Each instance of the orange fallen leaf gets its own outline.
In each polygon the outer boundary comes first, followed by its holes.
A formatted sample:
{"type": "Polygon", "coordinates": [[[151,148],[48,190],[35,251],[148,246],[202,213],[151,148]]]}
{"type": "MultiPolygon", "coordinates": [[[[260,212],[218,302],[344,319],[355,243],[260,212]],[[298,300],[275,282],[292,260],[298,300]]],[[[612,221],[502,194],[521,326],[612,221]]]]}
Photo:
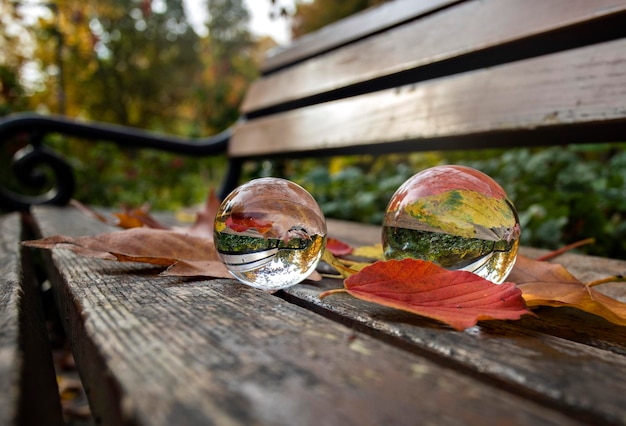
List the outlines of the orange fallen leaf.
{"type": "MultiPolygon", "coordinates": [[[[92,236],[72,237],[59,235],[37,240],[22,242],[26,246],[45,249],[68,249],[84,257],[125,262],[138,262],[168,267],[160,274],[169,276],[233,278],[219,258],[215,249],[212,239],[183,233],[180,231],[145,228],[134,228],[125,230],[92,236]]],[[[314,271],[307,279],[317,281],[321,280],[320,274],[314,271]]]]}
{"type": "Polygon", "coordinates": [[[88,216],[106,224],[124,229],[130,229],[139,227],[143,227],[166,230],[170,229],[178,232],[213,239],[213,228],[215,215],[221,203],[221,202],[212,188],[202,209],[197,212],[195,221],[191,227],[170,227],[163,224],[151,215],[149,205],[145,204],[138,208],[130,208],[126,207],[120,212],[111,213],[111,217],[85,205],[76,200],[71,200],[70,204],[83,213],[88,216]]]}
{"type": "MultiPolygon", "coordinates": [[[[516,283],[522,292],[523,297],[528,307],[545,306],[562,307],[566,306],[576,308],[599,316],[613,323],[620,325],[626,325],[626,304],[601,293],[588,284],[584,284],[567,271],[563,266],[543,261],[533,260],[523,256],[518,256],[515,266],[507,279],[516,283]]],[[[615,277],[617,281],[621,277],[615,277]]]]}
{"type": "Polygon", "coordinates": [[[450,271],[426,261],[409,259],[398,261],[394,260],[377,262],[348,277],[344,282],[345,288],[321,293],[320,298],[338,292],[346,292],[360,299],[407,311],[444,322],[461,331],[475,325],[477,321],[490,319],[515,320],[530,312],[526,307],[520,291],[513,283],[494,284],[467,271],[450,271]]]}
{"type": "Polygon", "coordinates": [[[133,228],[127,230],[101,234],[93,236],[72,237],[62,236],[54,236],[38,240],[23,242],[25,246],[48,249],[59,248],[69,249],[80,255],[86,257],[122,261],[139,262],[165,266],[170,266],[179,261],[202,262],[205,268],[201,276],[232,278],[220,260],[214,247],[212,240],[170,230],[163,230],[147,228],[133,228]]]}
{"type": "Polygon", "coordinates": [[[146,227],[156,229],[170,229],[165,225],[161,224],[159,221],[149,214],[149,206],[143,206],[139,208],[125,208],[123,212],[119,213],[113,213],[119,220],[117,226],[126,229],[141,227],[146,227]]]}
{"type": "MultiPolygon", "coordinates": [[[[211,276],[215,265],[214,261],[210,260],[178,260],[161,273],[161,275],[170,276],[192,277],[207,276],[211,276]]],[[[231,274],[223,276],[228,278],[232,278],[231,274]]]]}
{"type": "Polygon", "coordinates": [[[115,212],[111,214],[113,217],[108,216],[97,211],[87,206],[76,200],[70,200],[70,205],[77,209],[86,215],[106,224],[119,227],[124,229],[128,229],[145,226],[150,228],[159,229],[168,229],[168,227],[162,224],[149,214],[150,206],[146,204],[138,208],[131,208],[125,207],[122,212],[115,212]]]}
{"type": "Polygon", "coordinates": [[[352,253],[353,249],[350,245],[336,238],[328,237],[326,243],[326,249],[330,251],[334,256],[343,256],[352,253]]]}

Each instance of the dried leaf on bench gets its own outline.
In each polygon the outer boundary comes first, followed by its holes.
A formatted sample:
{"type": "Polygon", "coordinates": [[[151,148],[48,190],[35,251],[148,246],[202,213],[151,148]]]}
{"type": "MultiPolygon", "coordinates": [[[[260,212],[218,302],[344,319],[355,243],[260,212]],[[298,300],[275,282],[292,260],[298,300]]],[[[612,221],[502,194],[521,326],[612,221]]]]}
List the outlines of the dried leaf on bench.
{"type": "Polygon", "coordinates": [[[139,227],[146,227],[156,229],[169,229],[166,225],[162,224],[149,213],[149,206],[143,206],[139,208],[126,208],[122,213],[113,213],[119,220],[118,226],[125,229],[129,229],[139,227]]]}
{"type": "Polygon", "coordinates": [[[205,271],[196,275],[212,277],[232,277],[220,261],[212,241],[208,239],[170,230],[162,230],[146,228],[135,228],[127,230],[90,236],[77,237],[55,236],[33,241],[23,242],[27,246],[47,249],[62,248],[71,250],[78,254],[86,257],[120,261],[139,262],[165,266],[170,266],[179,261],[204,262],[205,271]]]}
{"type": "Polygon", "coordinates": [[[108,216],[97,211],[83,204],[76,200],[71,200],[70,204],[88,216],[106,224],[119,227],[125,229],[129,229],[139,227],[147,227],[157,229],[167,229],[168,227],[162,224],[149,214],[150,206],[146,204],[138,208],[133,208],[125,207],[122,212],[115,212],[108,216]]]}
{"type": "Polygon", "coordinates": [[[513,283],[494,284],[467,271],[449,271],[430,262],[420,260],[406,259],[399,261],[393,260],[375,263],[365,268],[360,272],[349,277],[344,281],[345,289],[328,291],[319,296],[323,297],[338,292],[344,291],[360,299],[407,311],[444,322],[458,330],[462,330],[475,325],[477,321],[490,319],[515,320],[530,312],[526,307],[520,291],[513,283]]]}
{"type": "Polygon", "coordinates": [[[572,275],[562,265],[529,259],[523,256],[518,256],[516,264],[507,280],[517,283],[528,306],[533,307],[539,306],[572,307],[597,315],[613,323],[620,325],[626,325],[626,304],[601,293],[588,284],[584,284],[572,275]]]}
{"type": "Polygon", "coordinates": [[[88,216],[109,225],[127,229],[142,227],[165,230],[169,229],[186,234],[212,239],[213,237],[213,230],[214,218],[221,202],[212,188],[202,209],[196,212],[196,218],[194,224],[190,227],[170,227],[160,222],[149,213],[150,209],[147,204],[137,208],[130,208],[126,207],[120,212],[114,212],[109,216],[101,213],[83,204],[76,200],[71,200],[70,204],[88,216]]]}
{"type": "Polygon", "coordinates": [[[334,256],[344,256],[352,253],[353,249],[350,245],[336,238],[328,237],[326,243],[326,250],[330,251],[334,256]]]}
{"type": "Polygon", "coordinates": [[[368,259],[384,260],[382,244],[379,243],[374,245],[368,246],[364,246],[358,247],[354,249],[352,254],[359,257],[370,258],[368,259]]]}

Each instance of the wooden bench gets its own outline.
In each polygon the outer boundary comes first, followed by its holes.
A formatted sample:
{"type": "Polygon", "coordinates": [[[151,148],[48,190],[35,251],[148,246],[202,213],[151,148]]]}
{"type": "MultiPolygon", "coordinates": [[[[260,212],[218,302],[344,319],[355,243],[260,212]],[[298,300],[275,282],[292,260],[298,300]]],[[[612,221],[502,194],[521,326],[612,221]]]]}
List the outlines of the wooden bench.
{"type": "Polygon", "coordinates": [[[0,383],[0,424],[39,424],[62,425],[61,408],[57,387],[41,298],[37,286],[32,259],[27,250],[21,249],[17,242],[26,236],[21,235],[21,221],[18,214],[0,216],[0,375],[3,379],[0,383]]]}
{"type": "MultiPolygon", "coordinates": [[[[81,258],[63,250],[41,253],[56,300],[97,424],[484,424],[626,424],[626,328],[568,308],[544,308],[516,322],[488,321],[459,333],[437,322],[339,295],[319,300],[320,291],[338,287],[338,281],[306,282],[271,295],[227,279],[201,280],[160,277],[158,269],[81,258]]],[[[5,206],[24,209],[44,201],[63,204],[71,195],[72,177],[63,161],[44,150],[43,135],[56,132],[202,156],[226,150],[231,164],[222,194],[236,186],[243,161],[269,158],[559,144],[624,141],[626,123],[626,3],[622,0],[482,1],[421,0],[391,2],[329,26],[269,55],[264,66],[264,76],[252,85],[242,106],[242,119],[224,134],[194,142],[107,125],[79,123],[59,117],[17,116],[0,122],[0,138],[16,132],[32,131],[33,146],[19,156],[25,171],[31,162],[53,158],[60,182],[56,190],[39,198],[19,197],[5,190],[0,195],[5,206]]],[[[2,280],[0,358],[3,377],[11,377],[0,398],[0,422],[19,417],[15,404],[28,399],[20,365],[50,366],[49,359],[30,359],[19,343],[31,334],[22,328],[39,309],[18,300],[36,298],[25,272],[31,268],[16,247],[19,225],[26,236],[83,235],[112,230],[68,207],[37,206],[21,218],[11,215],[2,218],[2,280]]],[[[583,281],[626,272],[626,262],[569,254],[558,260],[583,281]]],[[[329,220],[329,235],[360,245],[379,242],[379,227],[329,220]]],[[[607,293],[626,301],[624,286],[606,286],[607,293]]],[[[522,252],[534,257],[539,251],[525,247],[522,252]]]]}

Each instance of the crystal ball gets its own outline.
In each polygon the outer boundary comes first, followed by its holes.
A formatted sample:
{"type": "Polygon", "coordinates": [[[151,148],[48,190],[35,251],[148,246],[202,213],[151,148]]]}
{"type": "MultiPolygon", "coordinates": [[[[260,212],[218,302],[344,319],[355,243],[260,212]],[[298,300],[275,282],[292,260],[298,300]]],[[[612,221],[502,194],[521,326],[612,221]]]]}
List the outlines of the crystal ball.
{"type": "Polygon", "coordinates": [[[450,165],[443,165],[430,168],[416,174],[403,183],[390,200],[384,217],[382,237],[385,259],[398,259],[411,258],[429,261],[451,270],[467,270],[499,285],[505,280],[515,263],[520,237],[520,227],[517,212],[502,187],[486,174],[469,167],[450,165]]]}
{"type": "Polygon", "coordinates": [[[272,177],[255,179],[237,188],[226,197],[217,211],[214,224],[214,241],[219,256],[232,275],[244,284],[264,290],[273,291],[294,285],[304,280],[314,271],[322,255],[326,240],[326,223],[323,213],[312,196],[300,186],[288,180],[272,177]]]}

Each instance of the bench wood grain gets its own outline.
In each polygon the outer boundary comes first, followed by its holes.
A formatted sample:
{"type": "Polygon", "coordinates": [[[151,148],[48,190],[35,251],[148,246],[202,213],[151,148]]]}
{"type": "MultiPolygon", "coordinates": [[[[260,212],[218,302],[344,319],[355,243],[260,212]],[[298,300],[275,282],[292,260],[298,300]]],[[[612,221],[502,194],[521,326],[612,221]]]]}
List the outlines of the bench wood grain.
{"type": "Polygon", "coordinates": [[[1,252],[0,261],[0,375],[1,379],[0,384],[0,424],[9,424],[14,422],[17,418],[21,364],[21,357],[19,347],[19,281],[20,270],[17,246],[20,226],[19,217],[15,214],[12,215],[0,217],[0,248],[1,252]]]}
{"type": "MultiPolygon", "coordinates": [[[[622,31],[616,30],[614,22],[623,22],[626,18],[626,3],[618,0],[553,0],[548,2],[540,0],[482,0],[466,2],[405,23],[400,26],[336,49],[328,45],[322,55],[269,74],[253,83],[247,92],[241,110],[248,115],[273,106],[296,101],[300,105],[310,102],[320,102],[314,98],[339,98],[338,90],[353,94],[418,82],[433,78],[496,65],[567,49],[626,35],[626,26],[622,25],[622,31]]],[[[288,51],[301,53],[297,40],[288,51]]],[[[341,41],[341,34],[338,30],[332,35],[341,41]]],[[[271,55],[265,62],[273,64],[275,60],[271,55]]],[[[363,31],[369,28],[366,23],[360,22],[363,31]]],[[[315,33],[315,40],[322,40],[321,34],[315,33]]],[[[405,11],[407,21],[412,17],[405,11]]],[[[331,25],[325,31],[333,30],[331,25]]],[[[404,2],[417,4],[421,2],[404,2]]]]}
{"type": "MultiPolygon", "coordinates": [[[[133,264],[123,264],[82,258],[63,250],[46,252],[62,315],[66,320],[76,359],[97,420],[105,424],[171,424],[175,422],[229,424],[292,424],[294,418],[301,424],[413,424],[435,418],[439,424],[480,423],[486,420],[511,424],[574,424],[583,422],[614,423],[626,421],[626,411],[622,405],[625,386],[621,378],[626,371],[623,347],[609,350],[543,331],[534,318],[515,323],[485,322],[460,334],[436,322],[337,295],[319,302],[318,293],[341,283],[334,280],[302,284],[273,295],[245,287],[234,280],[194,280],[158,276],[159,269],[133,264]]],[[[33,214],[41,236],[56,234],[83,235],[112,230],[70,209],[37,208],[33,214]]],[[[356,244],[375,235],[378,228],[330,221],[331,234],[351,238],[358,229],[356,244]]],[[[604,338],[623,343],[624,331],[586,318],[583,330],[605,329],[604,338]]],[[[559,326],[570,329],[569,322],[559,326]]]]}
{"type": "Polygon", "coordinates": [[[43,310],[41,299],[33,273],[34,269],[26,250],[20,249],[19,242],[21,238],[22,228],[19,214],[0,216],[0,378],[0,425],[62,425],[61,408],[43,310]]]}
{"type": "Polygon", "coordinates": [[[235,129],[228,153],[234,157],[254,157],[273,155],[301,155],[315,151],[317,155],[342,153],[412,151],[477,148],[565,144],[579,142],[617,141],[623,138],[623,130],[626,125],[626,38],[459,75],[307,107],[242,123],[235,129]]]}
{"type": "MultiPolygon", "coordinates": [[[[460,333],[435,321],[363,302],[341,293],[320,301],[319,292],[342,285],[338,280],[310,281],[270,295],[227,279],[206,280],[160,276],[158,268],[80,258],[68,251],[41,252],[96,423],[105,425],[234,424],[489,424],[626,424],[626,329],[570,308],[543,308],[517,322],[487,321],[460,333]]],[[[223,134],[193,144],[178,138],[159,138],[136,129],[75,123],[70,120],[27,116],[0,123],[4,133],[34,126],[36,142],[46,133],[57,132],[191,154],[214,154],[228,147],[229,172],[223,190],[224,196],[239,182],[243,162],[253,159],[402,152],[623,141],[626,124],[626,2],[622,0],[457,0],[397,0],[333,24],[267,56],[261,78],[250,87],[237,124],[223,134]]],[[[18,250],[16,242],[24,236],[85,235],[112,230],[72,209],[37,207],[29,215],[0,218],[0,373],[9,378],[0,387],[0,421],[41,424],[41,418],[30,418],[36,404],[46,404],[52,424],[60,419],[46,339],[31,251],[18,250]]],[[[626,273],[626,262],[567,254],[557,260],[583,281],[626,273]]],[[[380,228],[329,220],[330,235],[362,246],[380,241],[380,228]]],[[[626,286],[602,285],[602,291],[626,302],[626,286]]],[[[522,252],[532,257],[540,252],[525,247],[522,252]]]]}
{"type": "Polygon", "coordinates": [[[418,17],[427,15],[459,2],[459,0],[402,0],[385,3],[379,7],[376,14],[371,14],[367,10],[326,26],[312,34],[305,35],[295,40],[287,47],[277,47],[269,52],[262,66],[263,73],[267,73],[297,63],[338,47],[349,44],[372,34],[378,33],[418,17]]]}

